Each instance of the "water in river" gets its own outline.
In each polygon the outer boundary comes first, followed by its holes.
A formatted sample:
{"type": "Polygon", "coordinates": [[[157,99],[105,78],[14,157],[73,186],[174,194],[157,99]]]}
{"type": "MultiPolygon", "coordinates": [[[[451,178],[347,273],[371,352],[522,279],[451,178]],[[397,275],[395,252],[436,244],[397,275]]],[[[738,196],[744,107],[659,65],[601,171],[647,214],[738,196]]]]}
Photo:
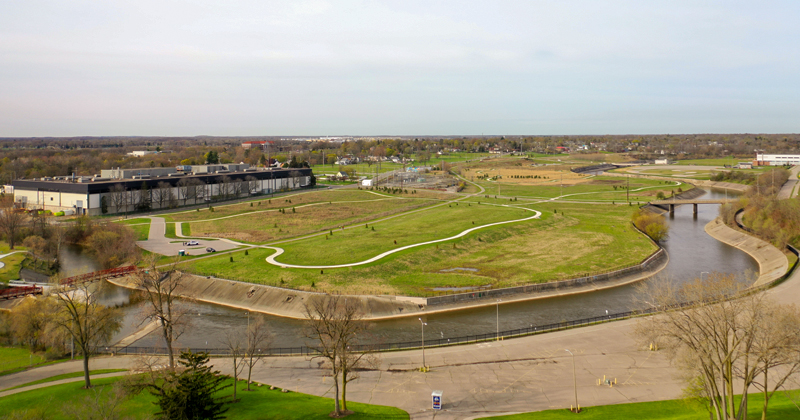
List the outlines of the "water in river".
{"type": "MultiPolygon", "coordinates": [[[[495,306],[426,316],[422,319],[427,323],[426,332],[437,338],[445,338],[495,331],[498,318],[500,330],[505,330],[589,317],[635,309],[635,286],[631,285],[590,293],[525,302],[502,304],[498,310],[495,306]]],[[[704,226],[717,216],[718,205],[699,205],[699,215],[694,219],[691,205],[676,207],[674,218],[670,219],[669,238],[664,245],[670,256],[670,261],[663,274],[675,281],[688,281],[701,276],[702,272],[732,273],[744,281],[748,272],[757,273],[757,264],[747,254],[713,239],[704,232],[704,226]]],[[[247,319],[245,311],[204,303],[188,303],[193,314],[191,327],[179,339],[179,345],[197,348],[221,348],[220,339],[227,330],[246,327],[247,319]]],[[[419,340],[420,324],[416,317],[409,318],[375,322],[372,331],[377,340],[387,342],[419,340]]],[[[268,317],[274,336],[273,347],[301,346],[305,343],[301,333],[302,321],[275,317],[268,317]]],[[[103,291],[106,302],[122,304],[127,301],[127,291],[114,287],[107,287],[103,291]]],[[[132,332],[136,324],[139,305],[126,306],[126,326],[119,336],[132,332]]],[[[159,336],[154,333],[136,342],[136,346],[162,346],[159,336]]],[[[711,191],[702,198],[722,198],[725,194],[711,191]]]]}

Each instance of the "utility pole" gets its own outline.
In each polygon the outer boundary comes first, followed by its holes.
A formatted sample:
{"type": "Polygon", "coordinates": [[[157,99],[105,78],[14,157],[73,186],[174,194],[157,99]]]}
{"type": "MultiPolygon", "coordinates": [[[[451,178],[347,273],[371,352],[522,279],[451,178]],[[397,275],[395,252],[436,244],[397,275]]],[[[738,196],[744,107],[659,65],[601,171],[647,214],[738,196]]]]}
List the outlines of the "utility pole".
{"type": "Polygon", "coordinates": [[[570,353],[572,357],[573,371],[574,393],[575,399],[575,411],[576,413],[580,411],[579,408],[577,394],[577,384],[576,380],[575,361],[574,355],[570,350],[566,349],[564,350],[570,353]]]}

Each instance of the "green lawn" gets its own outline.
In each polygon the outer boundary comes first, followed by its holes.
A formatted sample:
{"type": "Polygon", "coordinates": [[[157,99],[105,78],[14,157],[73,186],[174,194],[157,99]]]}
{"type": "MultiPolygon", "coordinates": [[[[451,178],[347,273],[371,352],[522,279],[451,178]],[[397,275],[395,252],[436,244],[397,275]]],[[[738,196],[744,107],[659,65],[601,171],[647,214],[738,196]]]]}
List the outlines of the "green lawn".
{"type": "Polygon", "coordinates": [[[376,223],[362,229],[331,230],[332,234],[286,243],[279,245],[287,251],[277,259],[282,263],[301,265],[324,265],[345,264],[364,260],[386,251],[402,246],[425,242],[452,236],[472,227],[503,221],[521,219],[535,214],[514,208],[453,203],[400,216],[387,221],[376,223]]]}
{"type": "Polygon", "coordinates": [[[143,217],[136,217],[138,218],[123,219],[115,221],[113,222],[116,223],[128,225],[147,224],[148,226],[151,222],[151,219],[143,217]]]}
{"type": "MultiPolygon", "coordinates": [[[[0,283],[8,283],[9,280],[14,280],[19,279],[19,273],[22,262],[25,258],[26,254],[25,252],[19,252],[5,257],[1,260],[5,267],[0,268],[0,283]]],[[[6,254],[11,252],[24,251],[27,249],[21,246],[16,246],[14,250],[10,250],[9,245],[4,242],[0,242],[0,255],[6,254]]]]}
{"type": "MultiPolygon", "coordinates": [[[[507,416],[485,417],[495,419],[520,420],[572,420],[577,418],[583,420],[592,420],[627,419],[636,420],[640,419],[657,420],[693,420],[710,418],[708,412],[700,403],[683,400],[669,400],[663,401],[587,407],[583,407],[579,416],[566,409],[541,411],[507,416]]],[[[800,411],[783,392],[778,392],[769,400],[768,419],[793,419],[800,418],[800,411]]],[[[748,419],[760,419],[763,402],[763,395],[759,393],[751,393],[748,398],[748,419]]],[[[797,391],[791,391],[797,400],[797,391]]]]}
{"type": "MultiPolygon", "coordinates": [[[[85,372],[81,371],[79,372],[74,372],[65,374],[57,375],[39,380],[30,382],[3,390],[3,391],[7,390],[16,389],[39,384],[44,383],[52,382],[64,379],[77,378],[83,378],[85,372]]],[[[123,372],[128,371],[125,369],[102,369],[98,370],[90,370],[90,376],[105,374],[110,373],[123,372]]]]}
{"type": "Polygon", "coordinates": [[[685,191],[693,187],[687,184],[670,181],[653,180],[642,178],[629,178],[606,176],[597,176],[586,182],[573,185],[566,185],[562,187],[557,179],[552,180],[551,185],[532,185],[516,184],[509,182],[485,181],[474,181],[486,189],[485,195],[493,196],[498,195],[524,198],[538,198],[545,199],[558,197],[564,195],[564,199],[582,201],[624,201],[626,197],[625,187],[629,185],[630,191],[630,200],[636,202],[654,200],[658,191],[663,191],[668,197],[673,190],[677,193],[678,187],[685,191]]]}
{"type": "Polygon", "coordinates": [[[42,355],[31,353],[28,349],[20,347],[0,347],[0,374],[4,374],[9,371],[17,371],[21,369],[26,368],[32,364],[35,365],[44,362],[45,359],[42,355]]]}
{"type": "MultiPolygon", "coordinates": [[[[245,382],[239,382],[237,396],[241,399],[238,403],[226,405],[229,409],[225,414],[226,418],[239,420],[276,419],[329,419],[328,414],[333,408],[333,401],[330,399],[292,392],[283,393],[279,390],[269,390],[268,386],[257,387],[251,392],[244,391],[245,382]]],[[[19,411],[29,410],[32,412],[44,410],[47,417],[54,420],[69,419],[68,411],[62,408],[68,405],[77,405],[84,404],[87,398],[92,398],[96,392],[107,392],[113,383],[121,379],[116,377],[93,380],[94,390],[83,390],[81,382],[58,385],[11,395],[0,399],[0,413],[10,414],[19,411]]],[[[408,413],[398,408],[348,402],[348,408],[356,413],[347,419],[409,419],[408,413]]],[[[120,406],[123,416],[133,419],[151,418],[159,409],[152,403],[156,401],[149,393],[144,392],[124,401],[120,406]]],[[[229,396],[232,391],[231,387],[220,391],[220,396],[229,396]]]]}
{"type": "MultiPolygon", "coordinates": [[[[267,264],[264,259],[275,251],[261,248],[251,249],[246,257],[242,251],[233,252],[234,262],[230,262],[228,254],[185,263],[185,269],[194,273],[269,285],[327,292],[429,296],[437,294],[435,287],[474,287],[486,285],[505,287],[558,280],[609,271],[637,264],[657,249],[653,244],[631,227],[630,216],[637,206],[617,205],[595,205],[555,203],[523,204],[521,200],[515,204],[542,211],[542,219],[503,225],[478,230],[464,237],[436,245],[432,244],[393,254],[377,262],[363,266],[325,270],[282,268],[267,264]],[[477,272],[442,272],[453,267],[476,268],[477,272]]],[[[348,240],[340,242],[345,249],[376,255],[381,249],[394,247],[393,238],[382,236],[381,243],[369,238],[391,225],[375,224],[376,232],[367,227],[334,233],[332,239],[317,238],[311,241],[313,248],[305,248],[289,243],[278,245],[294,252],[329,252],[319,248],[346,236],[348,240]]],[[[485,208],[513,218],[528,217],[531,212],[474,204],[465,209],[485,208]]],[[[425,238],[432,235],[429,227],[427,232],[410,232],[408,237],[425,238]]],[[[331,252],[351,260],[350,254],[334,248],[331,252]]],[[[446,237],[445,232],[437,226],[432,236],[446,237]]],[[[423,225],[427,216],[421,212],[416,223],[423,225]]],[[[457,218],[450,228],[464,230],[457,218]]],[[[320,260],[320,256],[309,256],[298,261],[320,260]]],[[[400,235],[402,223],[392,230],[400,235]]],[[[464,209],[466,202],[460,202],[458,208],[464,209]]],[[[283,255],[277,261],[288,262],[283,255]]],[[[471,219],[466,219],[467,226],[471,227],[471,219]]],[[[398,247],[406,243],[398,239],[398,247]]],[[[444,207],[455,212],[455,207],[444,207]]]]}

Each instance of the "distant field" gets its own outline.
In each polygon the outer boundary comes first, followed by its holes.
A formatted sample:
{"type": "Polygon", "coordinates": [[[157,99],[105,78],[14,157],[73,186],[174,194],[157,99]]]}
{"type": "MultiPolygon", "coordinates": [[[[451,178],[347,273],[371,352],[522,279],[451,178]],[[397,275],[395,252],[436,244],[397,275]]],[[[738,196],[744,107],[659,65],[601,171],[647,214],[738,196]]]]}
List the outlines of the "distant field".
{"type": "MultiPolygon", "coordinates": [[[[195,261],[184,266],[187,270],[202,275],[210,275],[263,284],[327,292],[376,294],[433,295],[435,287],[476,287],[486,285],[501,287],[549,281],[608,271],[639,263],[656,249],[649,240],[631,229],[629,219],[636,206],[591,205],[552,203],[542,203],[528,206],[543,212],[542,219],[493,227],[474,232],[465,237],[436,245],[429,245],[404,251],[367,266],[326,270],[279,268],[266,263],[264,259],[275,251],[267,249],[252,249],[246,257],[243,252],[234,252],[234,263],[225,255],[195,261]],[[456,267],[475,268],[476,272],[457,271],[441,272],[456,267]]],[[[280,246],[294,252],[303,252],[307,258],[296,257],[296,261],[306,264],[339,255],[353,261],[344,250],[372,255],[394,246],[392,237],[382,237],[380,242],[370,238],[371,228],[363,228],[363,234],[334,232],[333,239],[314,239],[312,246],[302,247],[287,243],[280,246]],[[336,242],[337,237],[346,237],[353,243],[336,242]],[[309,254],[326,253],[323,257],[309,254]],[[378,250],[369,247],[382,246],[378,250]]],[[[375,238],[384,227],[377,223],[375,238]]],[[[435,236],[444,237],[444,232],[435,231],[435,236]]],[[[465,208],[486,207],[474,204],[465,208]]],[[[459,203],[459,209],[463,209],[465,203],[459,203]]],[[[431,236],[420,232],[419,237],[431,236]]],[[[398,239],[398,246],[406,244],[398,239]]],[[[455,230],[462,228],[456,224],[455,230]]]]}
{"type": "Polygon", "coordinates": [[[196,237],[203,236],[221,237],[253,243],[260,243],[304,235],[326,229],[333,229],[359,222],[368,222],[375,218],[382,217],[418,208],[432,205],[439,202],[423,199],[383,197],[375,195],[365,196],[363,200],[320,202],[305,204],[285,208],[283,213],[274,210],[249,214],[244,214],[219,220],[199,221],[184,224],[184,229],[190,225],[192,235],[196,237]]]}
{"type": "Polygon", "coordinates": [[[681,165],[716,166],[721,166],[727,165],[732,166],[738,164],[738,162],[752,162],[753,159],[752,156],[746,158],[742,157],[736,158],[738,157],[717,158],[711,159],[694,159],[682,160],[676,161],[676,164],[681,165]]]}

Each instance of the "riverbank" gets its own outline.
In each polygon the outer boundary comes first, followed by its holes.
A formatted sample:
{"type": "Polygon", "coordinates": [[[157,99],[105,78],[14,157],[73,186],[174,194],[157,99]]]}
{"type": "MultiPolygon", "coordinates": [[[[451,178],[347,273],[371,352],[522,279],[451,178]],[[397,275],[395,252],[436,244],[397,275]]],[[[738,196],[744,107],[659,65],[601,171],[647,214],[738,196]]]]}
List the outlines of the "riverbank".
{"type": "Polygon", "coordinates": [[[751,256],[759,264],[759,276],[751,287],[757,287],[771,283],[779,278],[789,270],[789,262],[784,253],[772,245],[762,240],[731,228],[723,223],[719,217],[705,225],[705,232],[715,239],[719,241],[739,249],[751,256]]]}
{"type": "MultiPolygon", "coordinates": [[[[507,304],[588,293],[623,286],[644,280],[656,274],[665,268],[670,260],[665,250],[661,250],[643,264],[641,269],[608,279],[590,278],[549,283],[551,287],[534,291],[524,292],[516,291],[525,287],[495,290],[471,293],[472,298],[431,305],[429,299],[441,299],[442,297],[431,298],[402,296],[346,295],[348,299],[359,299],[365,309],[364,319],[376,321],[459,311],[498,305],[497,301],[485,295],[488,291],[503,297],[501,304],[507,304]]],[[[286,318],[305,319],[305,303],[314,296],[326,296],[326,294],[289,289],[211,277],[205,277],[186,274],[179,292],[180,296],[199,301],[286,318]]],[[[130,276],[108,280],[111,284],[130,289],[137,289],[130,276]]]]}

